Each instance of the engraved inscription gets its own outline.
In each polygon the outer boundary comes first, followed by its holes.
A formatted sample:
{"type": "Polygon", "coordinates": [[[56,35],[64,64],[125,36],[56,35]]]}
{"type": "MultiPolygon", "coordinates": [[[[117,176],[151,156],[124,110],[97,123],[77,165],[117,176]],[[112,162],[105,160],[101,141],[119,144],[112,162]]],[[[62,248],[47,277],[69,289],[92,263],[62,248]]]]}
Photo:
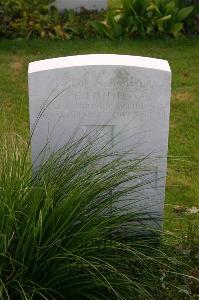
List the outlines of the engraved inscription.
{"type": "Polygon", "coordinates": [[[150,103],[146,101],[142,102],[143,101],[126,102],[120,101],[117,103],[115,103],[109,99],[101,101],[92,102],[87,99],[83,102],[79,101],[76,96],[71,102],[69,99],[59,102],[59,98],[53,105],[53,111],[57,111],[57,113],[65,111],[66,116],[70,118],[77,118],[82,116],[86,116],[104,114],[104,115],[108,114],[114,117],[124,118],[125,117],[139,117],[147,119],[148,118],[157,116],[157,117],[161,115],[165,119],[165,110],[164,106],[160,103],[150,103]]]}

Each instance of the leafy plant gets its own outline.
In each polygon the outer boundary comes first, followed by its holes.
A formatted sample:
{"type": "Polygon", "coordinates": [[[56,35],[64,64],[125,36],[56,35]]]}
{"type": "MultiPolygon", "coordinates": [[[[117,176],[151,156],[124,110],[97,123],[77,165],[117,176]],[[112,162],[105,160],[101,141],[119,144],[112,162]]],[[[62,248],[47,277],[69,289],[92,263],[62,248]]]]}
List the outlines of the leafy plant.
{"type": "Polygon", "coordinates": [[[105,20],[103,21],[96,21],[92,23],[92,25],[97,33],[101,36],[103,37],[104,36],[111,39],[118,38],[122,37],[124,34],[124,29],[122,25],[118,22],[118,15],[113,11],[109,11],[111,12],[108,12],[105,20]]]}
{"type": "Polygon", "coordinates": [[[54,1],[50,0],[42,1],[36,0],[32,1],[16,0],[7,1],[0,3],[0,37],[12,38],[19,37],[34,38],[41,37],[39,38],[57,39],[71,39],[77,37],[81,37],[85,38],[93,35],[92,27],[90,26],[90,22],[97,14],[93,12],[88,15],[88,14],[84,12],[79,15],[76,14],[72,11],[66,11],[63,15],[59,13],[57,9],[53,6],[48,5],[54,1]]]}
{"type": "Polygon", "coordinates": [[[183,22],[190,14],[193,10],[193,6],[189,6],[181,8],[179,6],[176,0],[166,1],[168,0],[154,0],[148,8],[148,12],[152,12],[151,27],[147,27],[149,32],[153,30],[158,31],[162,33],[166,33],[174,36],[174,37],[178,36],[181,31],[182,31],[184,26],[183,22]]]}
{"type": "Polygon", "coordinates": [[[199,31],[199,4],[198,0],[183,0],[178,4],[182,7],[185,7],[189,5],[192,5],[193,7],[194,8],[192,12],[189,16],[185,21],[185,28],[186,32],[191,33],[198,33],[199,31]]]}
{"type": "Polygon", "coordinates": [[[186,29],[186,32],[193,32],[198,30],[198,9],[193,9],[193,5],[182,4],[182,2],[177,0],[122,0],[122,4],[117,8],[108,10],[107,13],[100,12],[100,13],[83,10],[78,14],[71,11],[67,11],[63,14],[59,13],[56,8],[50,5],[54,1],[50,0],[41,1],[41,0],[28,1],[22,0],[0,0],[0,37],[7,38],[23,37],[30,38],[66,39],[83,38],[89,38],[99,36],[104,36],[111,39],[120,38],[124,36],[129,37],[140,36],[144,37],[147,35],[168,35],[177,36],[186,29]]]}
{"type": "Polygon", "coordinates": [[[127,0],[123,0],[123,11],[121,15],[120,14],[120,19],[124,22],[126,29],[127,34],[131,34],[135,33],[137,35],[145,36],[148,22],[148,14],[147,10],[150,2],[149,0],[133,0],[131,1],[127,0]]]}
{"type": "Polygon", "coordinates": [[[147,8],[150,0],[123,0],[121,8],[113,10],[107,13],[106,21],[100,22],[95,22],[94,26],[98,33],[112,39],[115,38],[119,38],[124,35],[129,36],[138,35],[145,36],[146,31],[147,19],[147,8]]]}
{"type": "Polygon", "coordinates": [[[30,1],[30,0],[26,1],[22,0],[4,0],[0,2],[0,35],[6,35],[7,37],[26,36],[31,35],[30,31],[36,29],[36,26],[39,22],[39,26],[43,26],[42,22],[48,18],[49,9],[48,4],[53,1],[49,0],[46,0],[42,2],[37,0],[30,1]],[[34,27],[35,24],[35,29],[34,27]]]}
{"type": "Polygon", "coordinates": [[[156,35],[164,34],[171,35],[177,37],[184,29],[184,21],[186,20],[193,10],[193,6],[183,6],[179,4],[177,0],[169,0],[171,1],[163,0],[123,0],[121,8],[113,10],[112,12],[107,14],[106,20],[102,22],[97,22],[94,26],[98,33],[112,39],[124,36],[130,37],[135,36],[140,36],[144,37],[151,34],[156,35]]]}
{"type": "Polygon", "coordinates": [[[131,299],[135,297],[142,299],[155,299],[169,292],[176,297],[178,290],[183,296],[179,285],[183,276],[178,273],[183,265],[166,255],[157,244],[156,230],[151,231],[154,235],[143,235],[142,229],[150,231],[143,223],[149,220],[153,223],[153,217],[123,204],[124,197],[130,197],[132,202],[138,201],[137,196],[140,189],[148,182],[142,159],[130,160],[126,154],[111,156],[111,150],[102,144],[101,148],[97,147],[94,141],[90,144],[88,137],[67,145],[55,153],[32,174],[32,168],[28,156],[28,149],[24,151],[14,143],[1,138],[0,159],[0,294],[2,299],[101,299],[131,299]],[[139,169],[139,182],[136,178],[139,169]],[[175,281],[179,276],[179,282],[175,281]]]}

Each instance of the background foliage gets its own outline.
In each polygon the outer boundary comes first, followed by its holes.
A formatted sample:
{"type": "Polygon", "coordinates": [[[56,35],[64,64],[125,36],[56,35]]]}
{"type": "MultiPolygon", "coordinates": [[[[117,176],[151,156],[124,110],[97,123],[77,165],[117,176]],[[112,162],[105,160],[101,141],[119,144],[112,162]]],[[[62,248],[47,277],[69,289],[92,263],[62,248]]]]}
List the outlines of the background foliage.
{"type": "Polygon", "coordinates": [[[0,37],[12,38],[21,37],[31,38],[30,37],[57,39],[71,39],[74,37],[79,37],[84,38],[93,36],[93,32],[91,29],[90,22],[98,16],[94,13],[83,12],[78,15],[71,11],[67,11],[62,15],[58,12],[56,8],[49,5],[52,0],[41,1],[41,0],[28,1],[20,0],[15,0],[7,1],[1,0],[0,7],[0,37]]]}
{"type": "Polygon", "coordinates": [[[18,37],[35,38],[62,39],[64,40],[76,38],[88,38],[98,36],[104,36],[111,39],[118,38],[125,36],[132,38],[133,37],[151,35],[159,36],[166,35],[177,36],[181,33],[191,33],[198,32],[199,28],[198,13],[198,5],[194,1],[182,0],[184,1],[174,0],[123,0],[113,8],[109,8],[107,12],[90,12],[82,9],[79,14],[70,11],[66,11],[61,15],[56,8],[51,5],[54,0],[47,0],[43,1],[39,0],[0,0],[0,38],[14,38],[18,37]]]}
{"type": "Polygon", "coordinates": [[[123,0],[120,8],[108,12],[105,21],[101,22],[96,22],[95,25],[96,30],[103,35],[111,38],[115,38],[125,36],[130,37],[152,35],[158,36],[169,35],[176,37],[181,33],[184,32],[186,28],[193,32],[197,29],[193,26],[194,21],[193,14],[192,17],[192,21],[187,22],[185,27],[185,22],[192,13],[196,13],[195,7],[175,0],[123,0]]]}

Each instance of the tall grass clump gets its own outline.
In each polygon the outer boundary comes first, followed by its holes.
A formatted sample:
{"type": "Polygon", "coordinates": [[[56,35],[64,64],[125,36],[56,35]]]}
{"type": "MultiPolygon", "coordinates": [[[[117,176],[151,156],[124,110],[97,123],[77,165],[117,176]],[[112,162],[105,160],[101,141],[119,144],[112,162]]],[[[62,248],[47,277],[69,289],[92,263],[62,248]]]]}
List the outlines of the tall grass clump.
{"type": "Polygon", "coordinates": [[[137,202],[139,193],[145,184],[149,184],[149,180],[144,171],[144,158],[130,159],[128,154],[111,154],[107,147],[94,147],[92,143],[88,143],[88,138],[68,144],[52,155],[36,169],[30,164],[29,151],[15,142],[1,138],[0,157],[0,299],[10,300],[27,299],[60,299],[69,300],[90,299],[94,300],[119,299],[157,299],[168,294],[175,295],[180,290],[181,300],[183,295],[176,280],[180,271],[181,265],[163,252],[157,239],[157,234],[149,234],[148,227],[145,235],[142,229],[148,224],[148,219],[152,225],[153,216],[132,208],[125,203],[124,199],[130,198],[132,203],[137,202]]]}

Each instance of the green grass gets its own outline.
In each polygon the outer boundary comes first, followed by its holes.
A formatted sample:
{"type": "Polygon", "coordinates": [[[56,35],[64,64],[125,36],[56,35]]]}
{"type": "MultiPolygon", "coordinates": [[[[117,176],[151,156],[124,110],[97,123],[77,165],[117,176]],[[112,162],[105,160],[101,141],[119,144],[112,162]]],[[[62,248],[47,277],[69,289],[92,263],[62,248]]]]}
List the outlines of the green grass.
{"type": "MultiPolygon", "coordinates": [[[[105,40],[69,41],[34,41],[24,40],[0,41],[0,102],[1,106],[0,121],[1,125],[0,132],[15,133],[27,138],[29,132],[28,105],[27,74],[28,63],[36,60],[54,57],[92,53],[112,53],[147,56],[160,58],[168,60],[171,66],[173,76],[172,85],[171,118],[170,123],[169,156],[169,174],[167,182],[166,211],[166,216],[169,217],[166,227],[167,229],[175,227],[174,220],[177,220],[178,225],[185,220],[184,215],[173,213],[173,206],[182,205],[189,207],[198,205],[199,193],[199,132],[198,128],[199,120],[199,103],[198,96],[199,78],[198,74],[199,56],[199,38],[191,39],[184,38],[176,40],[171,39],[159,40],[137,40],[109,41],[105,40]],[[172,217],[172,226],[170,219],[172,217]]],[[[194,219],[197,215],[190,217],[194,219]]]]}
{"type": "Polygon", "coordinates": [[[26,150],[17,147],[15,139],[10,152],[11,139],[0,139],[1,146],[0,151],[0,232],[1,236],[0,249],[0,298],[6,300],[37,300],[42,299],[63,300],[123,300],[138,299],[142,300],[169,299],[185,300],[190,287],[190,279],[196,286],[197,280],[190,277],[188,271],[188,264],[177,258],[175,247],[171,248],[160,242],[159,232],[146,230],[150,235],[139,234],[141,229],[147,230],[143,222],[149,219],[151,225],[154,217],[129,206],[125,206],[122,199],[131,197],[131,206],[137,199],[137,195],[147,182],[143,159],[130,160],[128,153],[113,156],[111,146],[109,150],[106,145],[102,144],[99,150],[99,140],[96,135],[97,151],[95,144],[85,143],[85,139],[80,141],[84,146],[81,151],[77,151],[79,147],[79,141],[62,148],[49,159],[33,176],[26,150]],[[138,169],[141,176],[142,182],[138,184],[137,175],[138,169]],[[113,160],[107,159],[112,154],[113,160]],[[126,228],[130,230],[127,235],[126,228]]]}

